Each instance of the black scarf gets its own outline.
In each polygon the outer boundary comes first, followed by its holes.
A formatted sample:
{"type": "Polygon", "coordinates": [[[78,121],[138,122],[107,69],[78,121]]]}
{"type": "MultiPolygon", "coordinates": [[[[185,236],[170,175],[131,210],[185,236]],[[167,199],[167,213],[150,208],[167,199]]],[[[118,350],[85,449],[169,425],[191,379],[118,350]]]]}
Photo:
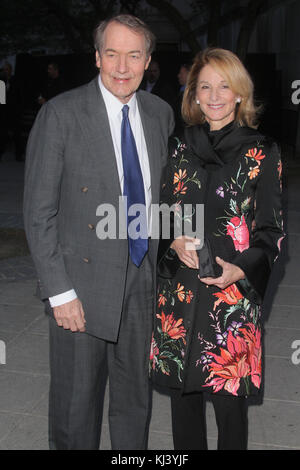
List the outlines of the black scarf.
{"type": "Polygon", "coordinates": [[[241,127],[234,120],[221,129],[216,131],[211,131],[208,123],[203,124],[186,128],[184,134],[185,140],[193,154],[200,159],[200,164],[208,170],[213,171],[231,162],[240,157],[240,150],[247,142],[252,143],[256,140],[261,141],[266,138],[255,129],[247,127],[241,127]]]}

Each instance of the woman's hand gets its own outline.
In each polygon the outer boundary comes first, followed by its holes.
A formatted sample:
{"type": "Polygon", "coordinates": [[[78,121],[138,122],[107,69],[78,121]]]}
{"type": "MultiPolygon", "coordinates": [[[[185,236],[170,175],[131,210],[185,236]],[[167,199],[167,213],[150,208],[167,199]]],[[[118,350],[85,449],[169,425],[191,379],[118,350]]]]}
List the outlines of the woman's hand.
{"type": "Polygon", "coordinates": [[[216,262],[223,268],[223,272],[221,276],[217,278],[208,277],[204,278],[199,278],[201,282],[205,283],[207,285],[214,285],[220,288],[220,289],[224,289],[230,285],[240,280],[245,278],[245,273],[237,266],[231,263],[225,261],[219,257],[216,257],[216,262]]]}
{"type": "Polygon", "coordinates": [[[176,251],[177,255],[182,262],[188,267],[194,269],[199,269],[199,260],[196,248],[197,245],[200,245],[200,239],[192,238],[187,236],[183,236],[174,240],[170,247],[175,251],[176,251]]]}

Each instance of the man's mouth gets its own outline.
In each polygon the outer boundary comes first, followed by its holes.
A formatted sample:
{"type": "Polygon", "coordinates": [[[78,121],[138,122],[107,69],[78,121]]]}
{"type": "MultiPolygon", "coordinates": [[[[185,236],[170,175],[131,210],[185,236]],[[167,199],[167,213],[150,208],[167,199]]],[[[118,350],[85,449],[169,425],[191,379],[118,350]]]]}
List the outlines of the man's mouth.
{"type": "Polygon", "coordinates": [[[115,81],[120,84],[124,83],[128,83],[129,82],[131,78],[129,77],[113,77],[114,81],[115,81]]]}

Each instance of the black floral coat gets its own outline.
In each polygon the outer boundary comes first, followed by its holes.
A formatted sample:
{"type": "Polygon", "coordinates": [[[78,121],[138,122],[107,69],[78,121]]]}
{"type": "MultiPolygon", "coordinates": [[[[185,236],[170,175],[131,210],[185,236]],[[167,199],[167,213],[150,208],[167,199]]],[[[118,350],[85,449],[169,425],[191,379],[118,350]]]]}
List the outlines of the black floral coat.
{"type": "MultiPolygon", "coordinates": [[[[198,280],[198,271],[187,267],[180,262],[175,252],[169,248],[171,240],[162,240],[160,245],[159,275],[157,304],[150,360],[150,372],[154,383],[173,388],[180,388],[185,392],[205,391],[216,394],[243,396],[257,394],[260,388],[262,376],[261,305],[270,274],[272,265],[278,254],[283,237],[281,199],[281,161],[277,145],[254,130],[231,123],[219,131],[210,132],[207,125],[188,128],[183,139],[171,138],[170,155],[163,182],[161,202],[177,206],[187,204],[204,204],[204,237],[214,257],[218,256],[238,266],[245,272],[246,278],[222,290],[214,286],[207,286],[198,280]]],[[[174,226],[178,222],[175,209],[174,226]]],[[[194,219],[191,211],[191,224],[194,219]]],[[[199,254],[201,264],[201,250],[199,254]]]]}

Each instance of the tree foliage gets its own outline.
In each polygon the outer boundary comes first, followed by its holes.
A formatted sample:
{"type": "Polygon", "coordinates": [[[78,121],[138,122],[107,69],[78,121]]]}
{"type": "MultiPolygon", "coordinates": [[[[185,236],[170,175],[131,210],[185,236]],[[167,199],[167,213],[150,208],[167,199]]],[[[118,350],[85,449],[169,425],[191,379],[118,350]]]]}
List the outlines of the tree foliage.
{"type": "Polygon", "coordinates": [[[180,2],[173,0],[25,0],[1,0],[0,28],[2,32],[0,39],[0,58],[7,55],[36,50],[44,50],[50,48],[52,52],[66,50],[77,53],[93,51],[93,43],[92,32],[97,22],[115,13],[124,12],[135,14],[146,20],[149,9],[161,15],[175,27],[179,34],[180,41],[186,43],[192,54],[200,50],[199,35],[207,34],[207,44],[218,46],[218,32],[220,28],[234,19],[239,19],[241,23],[241,28],[237,47],[238,53],[243,60],[247,51],[249,41],[259,12],[270,7],[275,3],[280,3],[280,0],[189,0],[180,2]]]}
{"type": "Polygon", "coordinates": [[[120,9],[120,2],[116,0],[28,0],[1,0],[0,26],[2,33],[0,40],[0,52],[1,56],[38,49],[39,50],[50,48],[59,50],[63,48],[75,52],[86,52],[91,51],[93,46],[92,31],[97,22],[112,14],[120,9]]]}

